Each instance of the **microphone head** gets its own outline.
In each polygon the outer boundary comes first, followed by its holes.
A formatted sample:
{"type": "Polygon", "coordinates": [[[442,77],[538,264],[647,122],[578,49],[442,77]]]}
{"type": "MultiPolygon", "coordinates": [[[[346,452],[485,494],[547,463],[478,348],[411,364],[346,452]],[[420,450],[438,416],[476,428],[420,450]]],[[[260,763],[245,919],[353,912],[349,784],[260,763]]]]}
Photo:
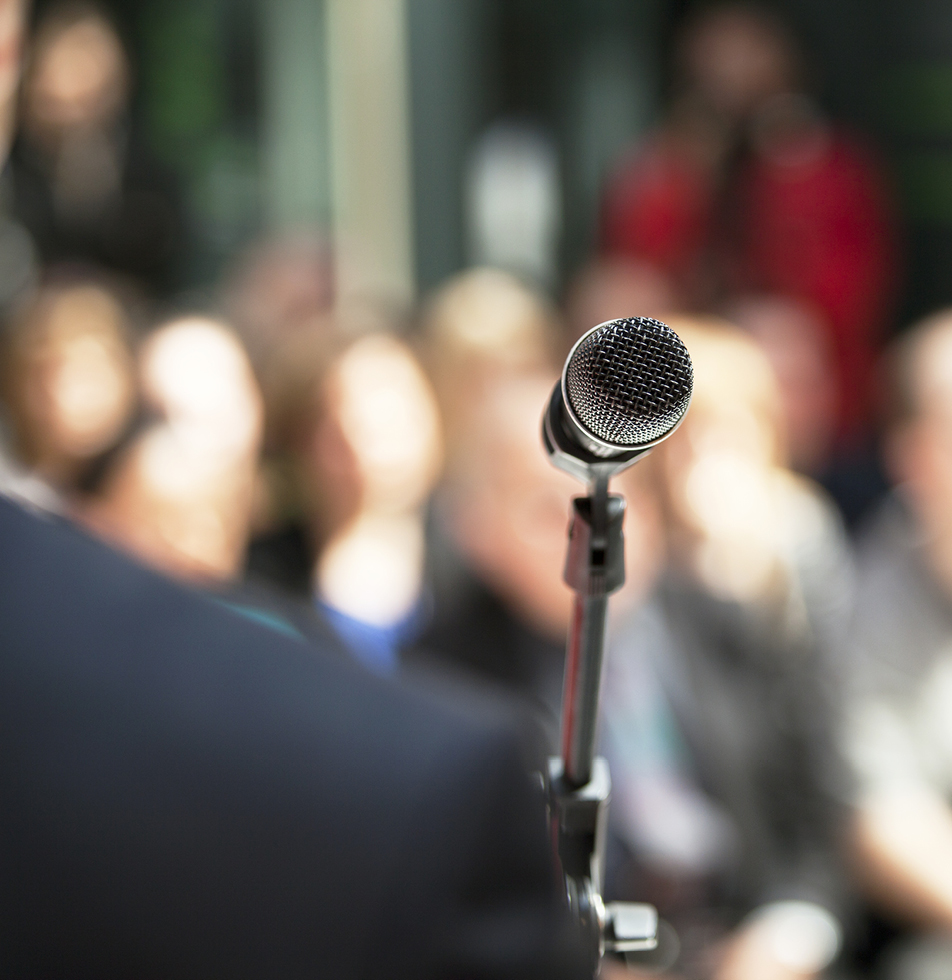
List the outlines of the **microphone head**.
{"type": "Polygon", "coordinates": [[[693,371],[689,353],[675,332],[660,321],[644,316],[607,321],[584,334],[573,348],[566,362],[562,380],[563,396],[573,421],[588,438],[589,449],[600,456],[650,447],[670,434],[682,420],[689,406],[693,385],[693,371]]]}

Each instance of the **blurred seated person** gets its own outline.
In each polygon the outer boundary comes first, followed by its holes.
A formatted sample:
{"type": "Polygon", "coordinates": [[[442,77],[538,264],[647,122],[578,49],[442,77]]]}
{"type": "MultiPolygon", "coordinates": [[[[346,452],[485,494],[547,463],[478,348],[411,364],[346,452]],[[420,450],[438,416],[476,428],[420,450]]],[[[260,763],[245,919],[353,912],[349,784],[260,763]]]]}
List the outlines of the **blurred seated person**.
{"type": "Polygon", "coordinates": [[[173,286],[184,233],[178,196],[173,179],[149,153],[129,120],[131,67],[117,30],[100,5],[79,0],[69,0],[44,9],[36,29],[22,85],[20,126],[9,163],[12,186],[12,213],[32,234],[42,262],[89,261],[129,276],[154,294],[164,294],[173,286]]]}
{"type": "Polygon", "coordinates": [[[132,422],[138,404],[129,310],[119,294],[95,279],[66,280],[42,287],[13,313],[0,340],[3,349],[0,361],[0,398],[10,430],[13,456],[27,472],[47,484],[54,491],[67,497],[78,493],[102,454],[108,451],[132,422]]]}
{"type": "Polygon", "coordinates": [[[430,531],[429,562],[434,599],[433,620],[408,659],[418,655],[462,673],[470,682],[490,686],[496,694],[521,699],[537,723],[539,762],[557,748],[565,636],[571,605],[571,593],[562,580],[571,497],[585,492],[581,485],[549,464],[541,444],[541,416],[557,375],[556,362],[565,334],[555,311],[539,293],[507,272],[478,267],[452,278],[435,294],[423,314],[421,334],[422,353],[439,399],[446,434],[448,474],[437,495],[430,531]]]}
{"type": "Polygon", "coordinates": [[[836,439],[842,448],[854,449],[868,429],[874,363],[896,291],[898,256],[892,208],[879,165],[856,140],[824,119],[806,91],[801,53],[786,26],[763,6],[733,2],[704,6],[686,21],[675,48],[673,92],[665,120],[643,145],[621,164],[607,186],[602,205],[602,244],[605,255],[625,256],[653,265],[669,277],[685,308],[709,312],[736,291],[780,293],[804,301],[818,310],[832,350],[836,388],[836,439]]]}
{"type": "MultiPolygon", "coordinates": [[[[24,27],[28,12],[25,0],[5,0],[0,6],[0,160],[5,165],[14,135],[21,68],[24,27]]],[[[37,273],[35,249],[29,233],[5,213],[0,216],[0,304],[5,317],[9,317],[11,304],[23,298],[24,291],[35,286],[37,273]]],[[[12,444],[14,438],[3,400],[0,396],[0,492],[13,496],[28,505],[50,510],[60,506],[56,494],[44,481],[29,472],[17,457],[12,444]]]]}
{"type": "Polygon", "coordinates": [[[247,358],[236,336],[225,324],[195,314],[170,321],[156,329],[143,344],[139,358],[139,382],[145,411],[139,428],[108,462],[94,493],[76,506],[84,521],[108,539],[168,573],[200,582],[227,582],[239,576],[247,543],[263,424],[261,397],[247,358]]]}
{"type": "Polygon", "coordinates": [[[786,980],[823,975],[839,950],[844,896],[837,851],[842,814],[842,773],[834,749],[835,673],[832,659],[848,613],[850,568],[843,533],[830,505],[812,485],[787,470],[782,442],[780,394],[766,358],[746,334],[718,320],[672,318],[671,324],[691,352],[696,379],[692,404],[681,428],[640,465],[657,483],[663,520],[665,570],[650,598],[615,632],[606,666],[603,741],[613,778],[608,888],[612,898],[653,902],[681,936],[680,958],[671,965],[672,976],[724,980],[786,980]]]}
{"type": "Polygon", "coordinates": [[[235,611],[286,633],[300,635],[322,646],[328,643],[326,627],[308,607],[287,598],[263,582],[243,580],[244,558],[259,494],[259,461],[263,423],[262,398],[247,357],[236,335],[226,323],[197,314],[180,317],[160,325],[141,346],[138,368],[139,410],[131,426],[94,464],[82,489],[69,500],[68,514],[108,542],[163,573],[199,587],[235,611]]]}
{"type": "Polygon", "coordinates": [[[856,828],[857,868],[871,895],[893,922],[913,927],[917,932],[893,952],[882,975],[905,980],[952,976],[952,698],[952,354],[952,311],[944,310],[921,323],[899,341],[892,353],[892,414],[886,440],[887,462],[897,487],[869,525],[861,542],[858,602],[851,638],[854,649],[852,696],[846,732],[848,751],[859,777],[859,814],[856,828]]]}
{"type": "Polygon", "coordinates": [[[424,616],[425,507],[441,465],[442,441],[438,408],[426,377],[409,346],[382,328],[363,333],[355,324],[375,319],[354,313],[338,316],[337,334],[325,326],[295,336],[274,360],[265,385],[275,443],[289,455],[297,489],[296,512],[291,514],[292,524],[259,539],[251,549],[248,570],[310,599],[355,656],[373,669],[386,673],[396,670],[400,649],[414,637],[424,616]]]}
{"type": "MultiPolygon", "coordinates": [[[[550,374],[526,373],[496,380],[471,404],[457,432],[458,442],[450,450],[446,477],[437,497],[436,516],[439,531],[450,543],[455,566],[434,575],[434,618],[417,646],[420,654],[487,688],[522,703],[534,725],[536,765],[558,750],[565,643],[574,595],[563,580],[572,497],[586,493],[582,484],[551,465],[541,444],[540,420],[556,379],[550,374]]],[[[613,596],[611,610],[616,615],[645,592],[655,567],[656,525],[644,511],[644,495],[636,479],[616,480],[614,487],[628,496],[625,529],[627,580],[622,591],[613,596]]]]}

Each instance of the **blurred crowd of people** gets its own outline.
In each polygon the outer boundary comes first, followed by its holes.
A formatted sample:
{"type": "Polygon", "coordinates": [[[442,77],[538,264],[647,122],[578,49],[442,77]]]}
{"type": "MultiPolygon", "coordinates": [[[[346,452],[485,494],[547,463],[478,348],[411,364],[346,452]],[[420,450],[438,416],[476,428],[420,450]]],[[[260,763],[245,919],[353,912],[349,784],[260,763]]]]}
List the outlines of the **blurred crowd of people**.
{"type": "Polygon", "coordinates": [[[205,308],[182,308],[170,291],[182,223],[174,185],[149,156],[128,119],[132,74],[119,34],[100,7],[72,2],[48,8],[34,35],[17,95],[17,40],[0,39],[0,120],[8,120],[0,225],[0,487],[34,508],[59,511],[147,563],[192,583],[243,615],[305,637],[334,634],[345,651],[381,675],[439,669],[521,707],[527,717],[529,765],[557,749],[564,643],[572,596],[561,579],[570,498],[582,488],[547,463],[538,438],[541,413],[569,346],[589,327],[618,316],[660,317],[681,335],[696,365],[694,402],[679,433],[616,482],[627,498],[627,585],[613,600],[601,739],[615,782],[608,856],[608,897],[653,902],[671,926],[653,964],[608,964],[605,973],[733,980],[871,975],[909,980],[952,977],[952,342],[952,312],[939,312],[886,347],[900,275],[900,247],[886,178],[863,142],[822,117],[791,34],[770,14],[742,3],[716,7],[688,21],[676,50],[671,102],[664,120],[606,181],[600,250],[559,301],[503,269],[471,268],[447,282],[414,313],[334,297],[332,249],[312,231],[261,240],[236,259],[205,308]],[[877,444],[892,490],[868,476],[877,444]]]}

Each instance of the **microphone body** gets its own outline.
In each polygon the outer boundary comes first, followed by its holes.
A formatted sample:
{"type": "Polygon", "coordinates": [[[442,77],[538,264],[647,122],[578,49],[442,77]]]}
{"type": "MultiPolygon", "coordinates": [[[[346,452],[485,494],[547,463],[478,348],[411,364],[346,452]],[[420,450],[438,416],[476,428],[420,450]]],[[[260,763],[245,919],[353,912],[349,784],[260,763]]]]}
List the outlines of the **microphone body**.
{"type": "Polygon", "coordinates": [[[582,336],[570,351],[559,383],[555,387],[543,420],[543,442],[553,464],[586,483],[607,479],[626,468],[675,431],[687,412],[693,387],[693,371],[689,354],[675,332],[658,320],[638,317],[613,320],[596,326],[582,336]]]}

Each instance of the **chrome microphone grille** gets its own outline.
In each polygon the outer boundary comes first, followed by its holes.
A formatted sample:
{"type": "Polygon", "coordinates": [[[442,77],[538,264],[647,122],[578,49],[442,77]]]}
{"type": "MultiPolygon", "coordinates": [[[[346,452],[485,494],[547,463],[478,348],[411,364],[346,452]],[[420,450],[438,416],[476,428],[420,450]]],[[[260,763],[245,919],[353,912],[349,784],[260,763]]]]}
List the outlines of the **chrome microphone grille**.
{"type": "Polygon", "coordinates": [[[693,369],[688,351],[675,332],[662,322],[651,318],[638,317],[613,320],[601,325],[582,337],[570,355],[564,373],[565,394],[576,418],[593,436],[605,443],[625,449],[652,443],[664,437],[681,421],[689,405],[693,383],[693,369]]]}

